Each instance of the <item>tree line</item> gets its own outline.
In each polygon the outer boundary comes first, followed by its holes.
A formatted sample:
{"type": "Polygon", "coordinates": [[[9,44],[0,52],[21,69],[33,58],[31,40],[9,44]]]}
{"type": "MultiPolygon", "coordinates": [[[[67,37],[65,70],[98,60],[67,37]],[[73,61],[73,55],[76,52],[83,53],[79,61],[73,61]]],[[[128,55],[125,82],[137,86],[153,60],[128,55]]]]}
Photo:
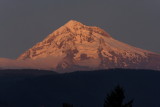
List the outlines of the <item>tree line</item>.
{"type": "MultiPolygon", "coordinates": [[[[133,100],[128,101],[130,102],[124,103],[125,96],[124,91],[124,89],[120,86],[119,85],[115,87],[114,90],[113,90],[108,94],[107,95],[105,99],[104,98],[104,102],[103,107],[133,107],[133,100]]],[[[63,102],[62,107],[74,107],[73,104],[65,103],[64,104],[63,102]]]]}

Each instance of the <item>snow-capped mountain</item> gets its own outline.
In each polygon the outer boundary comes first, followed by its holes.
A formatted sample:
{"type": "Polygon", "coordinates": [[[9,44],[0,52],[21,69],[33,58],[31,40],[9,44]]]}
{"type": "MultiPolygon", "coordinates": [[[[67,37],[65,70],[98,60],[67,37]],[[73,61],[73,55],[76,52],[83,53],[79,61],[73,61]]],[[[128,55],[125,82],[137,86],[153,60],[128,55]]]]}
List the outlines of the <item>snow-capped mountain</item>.
{"type": "Polygon", "coordinates": [[[18,57],[17,61],[25,62],[24,67],[26,67],[27,60],[29,63],[27,67],[41,69],[52,69],[58,71],[64,71],[85,70],[98,69],[119,68],[123,68],[146,69],[153,69],[160,70],[160,55],[155,53],[140,49],[126,44],[114,39],[106,32],[100,28],[92,26],[87,26],[79,22],[72,20],[71,20],[61,27],[52,33],[41,42],[38,43],[34,46],[18,57]]]}

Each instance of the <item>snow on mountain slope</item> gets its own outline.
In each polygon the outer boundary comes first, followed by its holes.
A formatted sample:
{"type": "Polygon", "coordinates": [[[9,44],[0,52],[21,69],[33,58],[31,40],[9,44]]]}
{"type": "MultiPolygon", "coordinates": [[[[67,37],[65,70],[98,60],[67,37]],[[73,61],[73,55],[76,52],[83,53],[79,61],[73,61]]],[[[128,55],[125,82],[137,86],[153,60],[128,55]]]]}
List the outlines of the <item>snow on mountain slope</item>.
{"type": "Polygon", "coordinates": [[[28,65],[28,66],[40,69],[53,69],[57,71],[64,71],[85,70],[98,69],[119,68],[123,68],[146,69],[160,69],[160,55],[155,53],[140,49],[126,44],[112,38],[108,33],[101,29],[97,27],[83,25],[82,23],[72,20],[71,20],[63,26],[58,29],[52,33],[41,42],[40,42],[28,50],[19,57],[18,56],[17,62],[20,61],[25,62],[30,61],[30,65],[28,65]]]}

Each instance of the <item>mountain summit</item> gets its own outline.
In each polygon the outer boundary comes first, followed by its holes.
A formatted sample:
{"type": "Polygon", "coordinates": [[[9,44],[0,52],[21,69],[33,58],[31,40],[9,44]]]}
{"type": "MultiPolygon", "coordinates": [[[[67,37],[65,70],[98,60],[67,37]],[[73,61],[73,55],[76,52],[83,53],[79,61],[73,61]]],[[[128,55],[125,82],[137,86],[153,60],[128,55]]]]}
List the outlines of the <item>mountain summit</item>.
{"type": "Polygon", "coordinates": [[[160,55],[155,53],[140,49],[126,44],[112,38],[109,34],[102,29],[97,27],[91,26],[87,26],[81,23],[74,20],[71,20],[68,22],[63,26],[56,30],[47,37],[41,42],[40,42],[34,46],[18,57],[17,61],[26,61],[31,60],[29,61],[36,61],[36,63],[34,62],[33,65],[36,64],[36,67],[36,68],[43,69],[43,65],[45,69],[53,69],[57,71],[70,71],[81,70],[102,69],[117,68],[150,69],[160,69],[160,55]],[[41,60],[40,62],[38,61],[41,60]]]}
{"type": "MultiPolygon", "coordinates": [[[[65,51],[70,51],[75,49],[78,51],[82,50],[80,48],[80,50],[76,48],[80,47],[85,49],[86,47],[90,46],[90,48],[95,48],[96,45],[96,44],[94,43],[100,44],[97,42],[102,41],[100,42],[104,41],[101,39],[104,37],[109,39],[111,37],[108,33],[101,29],[97,27],[87,26],[82,24],[82,23],[72,20],[68,22],[63,26],[58,29],[52,33],[46,38],[41,42],[37,44],[30,49],[28,50],[17,59],[20,60],[31,59],[44,58],[48,56],[55,56],[64,54],[68,53],[65,51]],[[94,45],[95,45],[95,46],[91,46],[94,45]]],[[[89,48],[88,50],[90,50],[89,48]]]]}

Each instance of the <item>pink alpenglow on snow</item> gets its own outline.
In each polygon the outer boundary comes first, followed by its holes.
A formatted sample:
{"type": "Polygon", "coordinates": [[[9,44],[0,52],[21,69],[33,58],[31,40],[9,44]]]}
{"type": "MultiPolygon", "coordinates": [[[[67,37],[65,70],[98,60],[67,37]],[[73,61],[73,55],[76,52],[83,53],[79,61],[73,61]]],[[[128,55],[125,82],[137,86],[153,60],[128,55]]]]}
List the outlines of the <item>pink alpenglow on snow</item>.
{"type": "Polygon", "coordinates": [[[134,47],[116,40],[110,36],[107,32],[100,28],[92,26],[87,26],[79,22],[72,20],[50,34],[42,41],[36,44],[36,45],[29,49],[17,58],[17,59],[18,60],[0,59],[0,68],[27,68],[53,70],[59,72],[68,72],[80,70],[92,70],[101,69],[120,68],[143,69],[149,69],[160,70],[160,55],[152,52],[134,47]],[[7,63],[1,63],[6,61],[7,60],[8,60],[7,63]]]}

